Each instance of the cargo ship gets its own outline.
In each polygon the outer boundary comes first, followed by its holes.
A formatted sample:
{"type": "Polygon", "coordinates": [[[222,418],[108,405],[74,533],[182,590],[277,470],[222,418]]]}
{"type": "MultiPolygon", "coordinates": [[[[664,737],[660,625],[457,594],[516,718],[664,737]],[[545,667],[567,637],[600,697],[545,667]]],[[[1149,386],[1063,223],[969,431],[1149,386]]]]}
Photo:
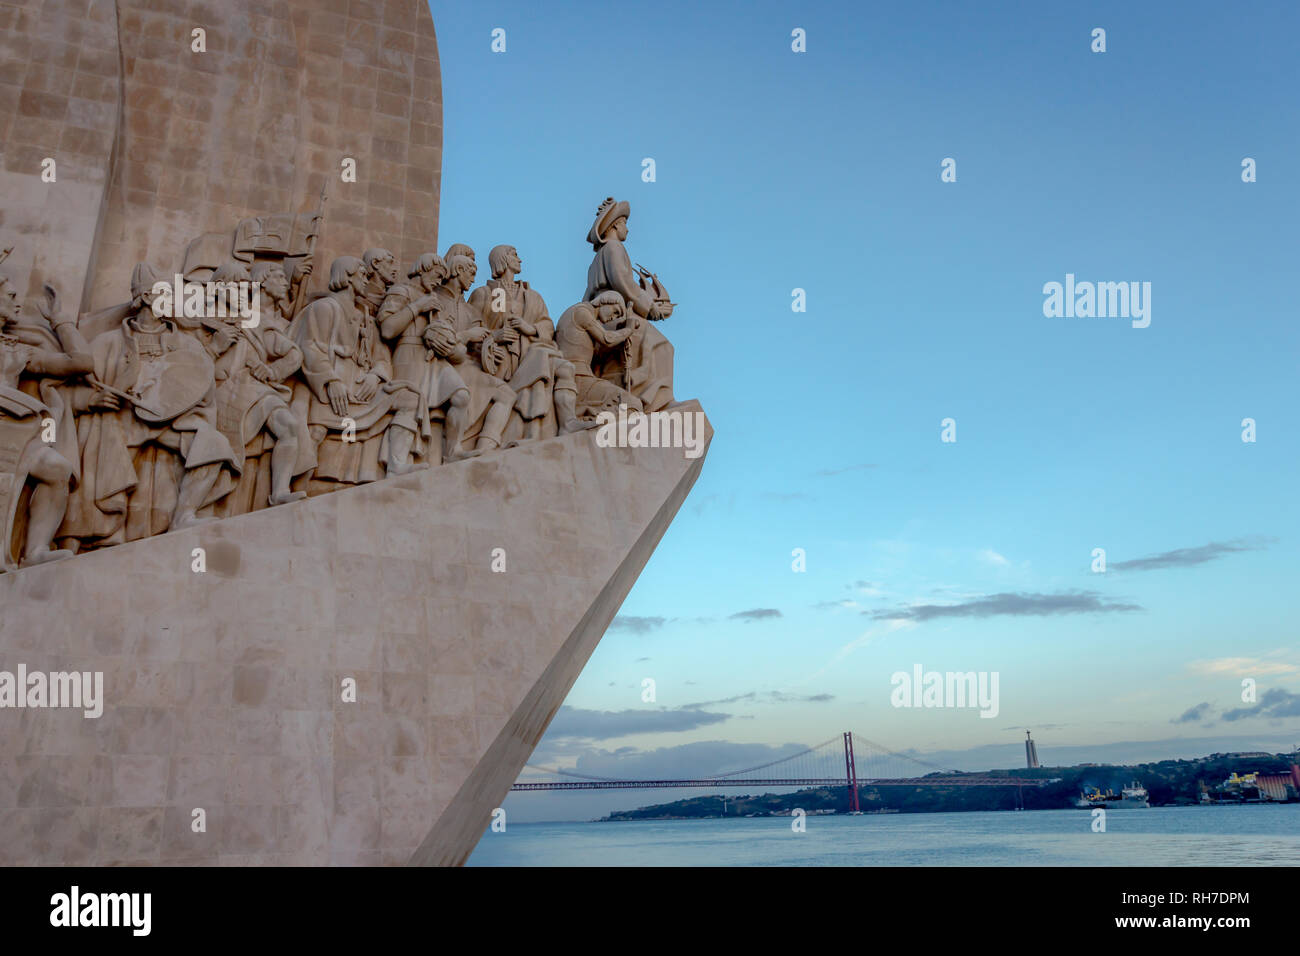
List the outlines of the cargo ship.
{"type": "Polygon", "coordinates": [[[1150,807],[1148,791],[1135,781],[1128,786],[1122,788],[1120,795],[1116,795],[1109,789],[1102,791],[1095,787],[1085,787],[1076,805],[1082,808],[1091,808],[1100,807],[1106,809],[1137,808],[1146,808],[1150,807]]]}

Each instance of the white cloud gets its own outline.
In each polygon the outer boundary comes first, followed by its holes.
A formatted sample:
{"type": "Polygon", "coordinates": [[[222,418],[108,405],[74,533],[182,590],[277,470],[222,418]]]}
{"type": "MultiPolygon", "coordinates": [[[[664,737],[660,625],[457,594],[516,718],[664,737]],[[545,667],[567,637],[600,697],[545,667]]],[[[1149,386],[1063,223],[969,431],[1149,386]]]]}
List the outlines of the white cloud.
{"type": "Polygon", "coordinates": [[[900,630],[915,626],[912,621],[903,619],[889,619],[869,628],[856,638],[838,649],[823,671],[833,666],[849,656],[855,651],[869,644],[877,639],[900,630]]]}
{"type": "Polygon", "coordinates": [[[1300,666],[1288,662],[1251,657],[1225,657],[1213,659],[1192,661],[1187,666],[1189,670],[1196,674],[1212,676],[1230,675],[1240,677],[1254,677],[1284,674],[1292,675],[1300,673],[1300,666]]]}
{"type": "Polygon", "coordinates": [[[854,609],[862,607],[858,602],[852,599],[843,599],[841,600],[833,600],[820,602],[813,606],[818,609],[828,609],[839,608],[854,609]]]}

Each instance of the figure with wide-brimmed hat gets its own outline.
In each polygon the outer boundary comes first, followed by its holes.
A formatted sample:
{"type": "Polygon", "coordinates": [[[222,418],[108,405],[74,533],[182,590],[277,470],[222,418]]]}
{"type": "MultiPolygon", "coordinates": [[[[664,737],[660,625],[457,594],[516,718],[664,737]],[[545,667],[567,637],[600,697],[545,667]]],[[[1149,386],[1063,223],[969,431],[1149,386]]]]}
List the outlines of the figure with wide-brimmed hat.
{"type": "Polygon", "coordinates": [[[587,238],[596,253],[589,270],[584,301],[591,302],[604,291],[618,292],[625,302],[627,310],[645,320],[627,340],[622,350],[609,356],[593,368],[598,376],[616,383],[639,398],[647,411],[656,411],[672,404],[673,348],[666,338],[649,323],[664,319],[672,314],[673,306],[662,285],[654,275],[633,265],[624,245],[628,233],[629,203],[608,197],[600,204],[587,238]]]}

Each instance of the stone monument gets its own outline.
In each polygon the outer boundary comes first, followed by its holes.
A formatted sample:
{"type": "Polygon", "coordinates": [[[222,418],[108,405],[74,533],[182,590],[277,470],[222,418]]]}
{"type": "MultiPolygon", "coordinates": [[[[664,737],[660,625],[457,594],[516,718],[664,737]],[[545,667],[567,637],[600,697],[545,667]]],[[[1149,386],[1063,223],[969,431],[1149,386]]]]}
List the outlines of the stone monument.
{"type": "Polygon", "coordinates": [[[143,0],[27,0],[1,8],[5,150],[0,188],[0,531],[0,864],[459,864],[467,858],[699,474],[711,431],[698,404],[673,398],[673,348],[655,325],[674,311],[662,282],[627,254],[629,203],[604,199],[587,236],[595,254],[582,298],[556,319],[522,273],[519,250],[503,242],[487,255],[492,278],[476,287],[476,253],[462,243],[435,253],[442,117],[435,35],[423,0],[233,0],[172,15],[143,0]],[[614,412],[677,422],[690,415],[697,440],[610,447],[591,428],[614,412]]]}

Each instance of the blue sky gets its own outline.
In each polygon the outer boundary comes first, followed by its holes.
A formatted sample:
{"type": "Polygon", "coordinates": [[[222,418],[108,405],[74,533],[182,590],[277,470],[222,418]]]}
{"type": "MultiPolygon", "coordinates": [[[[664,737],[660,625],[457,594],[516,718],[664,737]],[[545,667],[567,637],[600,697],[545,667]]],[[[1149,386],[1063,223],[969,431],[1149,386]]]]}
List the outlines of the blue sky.
{"type": "MultiPolygon", "coordinates": [[[[1210,4],[887,3],[433,4],[443,75],[445,136],[439,245],[514,243],[554,316],[581,297],[591,250],[582,239],[604,195],[631,201],[629,251],[660,274],[680,307],[661,328],[675,344],[677,397],[700,399],[717,431],[702,477],[578,682],[535,759],[616,776],[651,766],[696,770],[853,730],[890,746],[991,766],[1018,763],[1024,727],[1034,728],[1043,761],[1133,758],[1126,742],[1150,741],[1150,758],[1222,749],[1280,749],[1300,740],[1300,660],[1294,609],[1298,561],[1295,249],[1300,190],[1290,164],[1300,151],[1293,43],[1300,21],[1294,4],[1262,3],[1246,11],[1210,4]],[[920,662],[927,670],[999,672],[1000,713],[892,708],[890,675],[920,662]],[[1044,318],[1042,286],[1070,273],[1082,280],[1151,282],[1151,326],[1138,330],[1121,318],[1044,318]],[[1239,715],[1242,678],[1256,678],[1263,706],[1239,715]],[[1257,160],[1258,182],[1241,182],[1242,158],[1257,160]],[[1107,52],[1090,52],[1092,28],[1106,29],[1107,52]],[[1092,550],[1106,549],[1108,573],[1091,573],[1092,550]],[[957,442],[940,442],[941,420],[956,419],[957,442]],[[940,182],[943,158],[956,159],[957,182],[940,182]],[[807,31],[807,53],[791,52],[793,28],[807,31]],[[506,30],[506,53],[491,53],[491,30],[506,30]],[[806,289],[807,312],[791,312],[792,289],[806,289]],[[1241,442],[1245,417],[1256,419],[1258,441],[1241,442]],[[656,680],[657,702],[641,701],[643,678],[656,680]],[[791,571],[792,549],[805,549],[807,572],[791,571]],[[656,160],[656,182],[641,181],[644,157],[656,160]]],[[[517,813],[568,816],[650,800],[645,794],[591,804],[512,797],[517,813]]]]}

